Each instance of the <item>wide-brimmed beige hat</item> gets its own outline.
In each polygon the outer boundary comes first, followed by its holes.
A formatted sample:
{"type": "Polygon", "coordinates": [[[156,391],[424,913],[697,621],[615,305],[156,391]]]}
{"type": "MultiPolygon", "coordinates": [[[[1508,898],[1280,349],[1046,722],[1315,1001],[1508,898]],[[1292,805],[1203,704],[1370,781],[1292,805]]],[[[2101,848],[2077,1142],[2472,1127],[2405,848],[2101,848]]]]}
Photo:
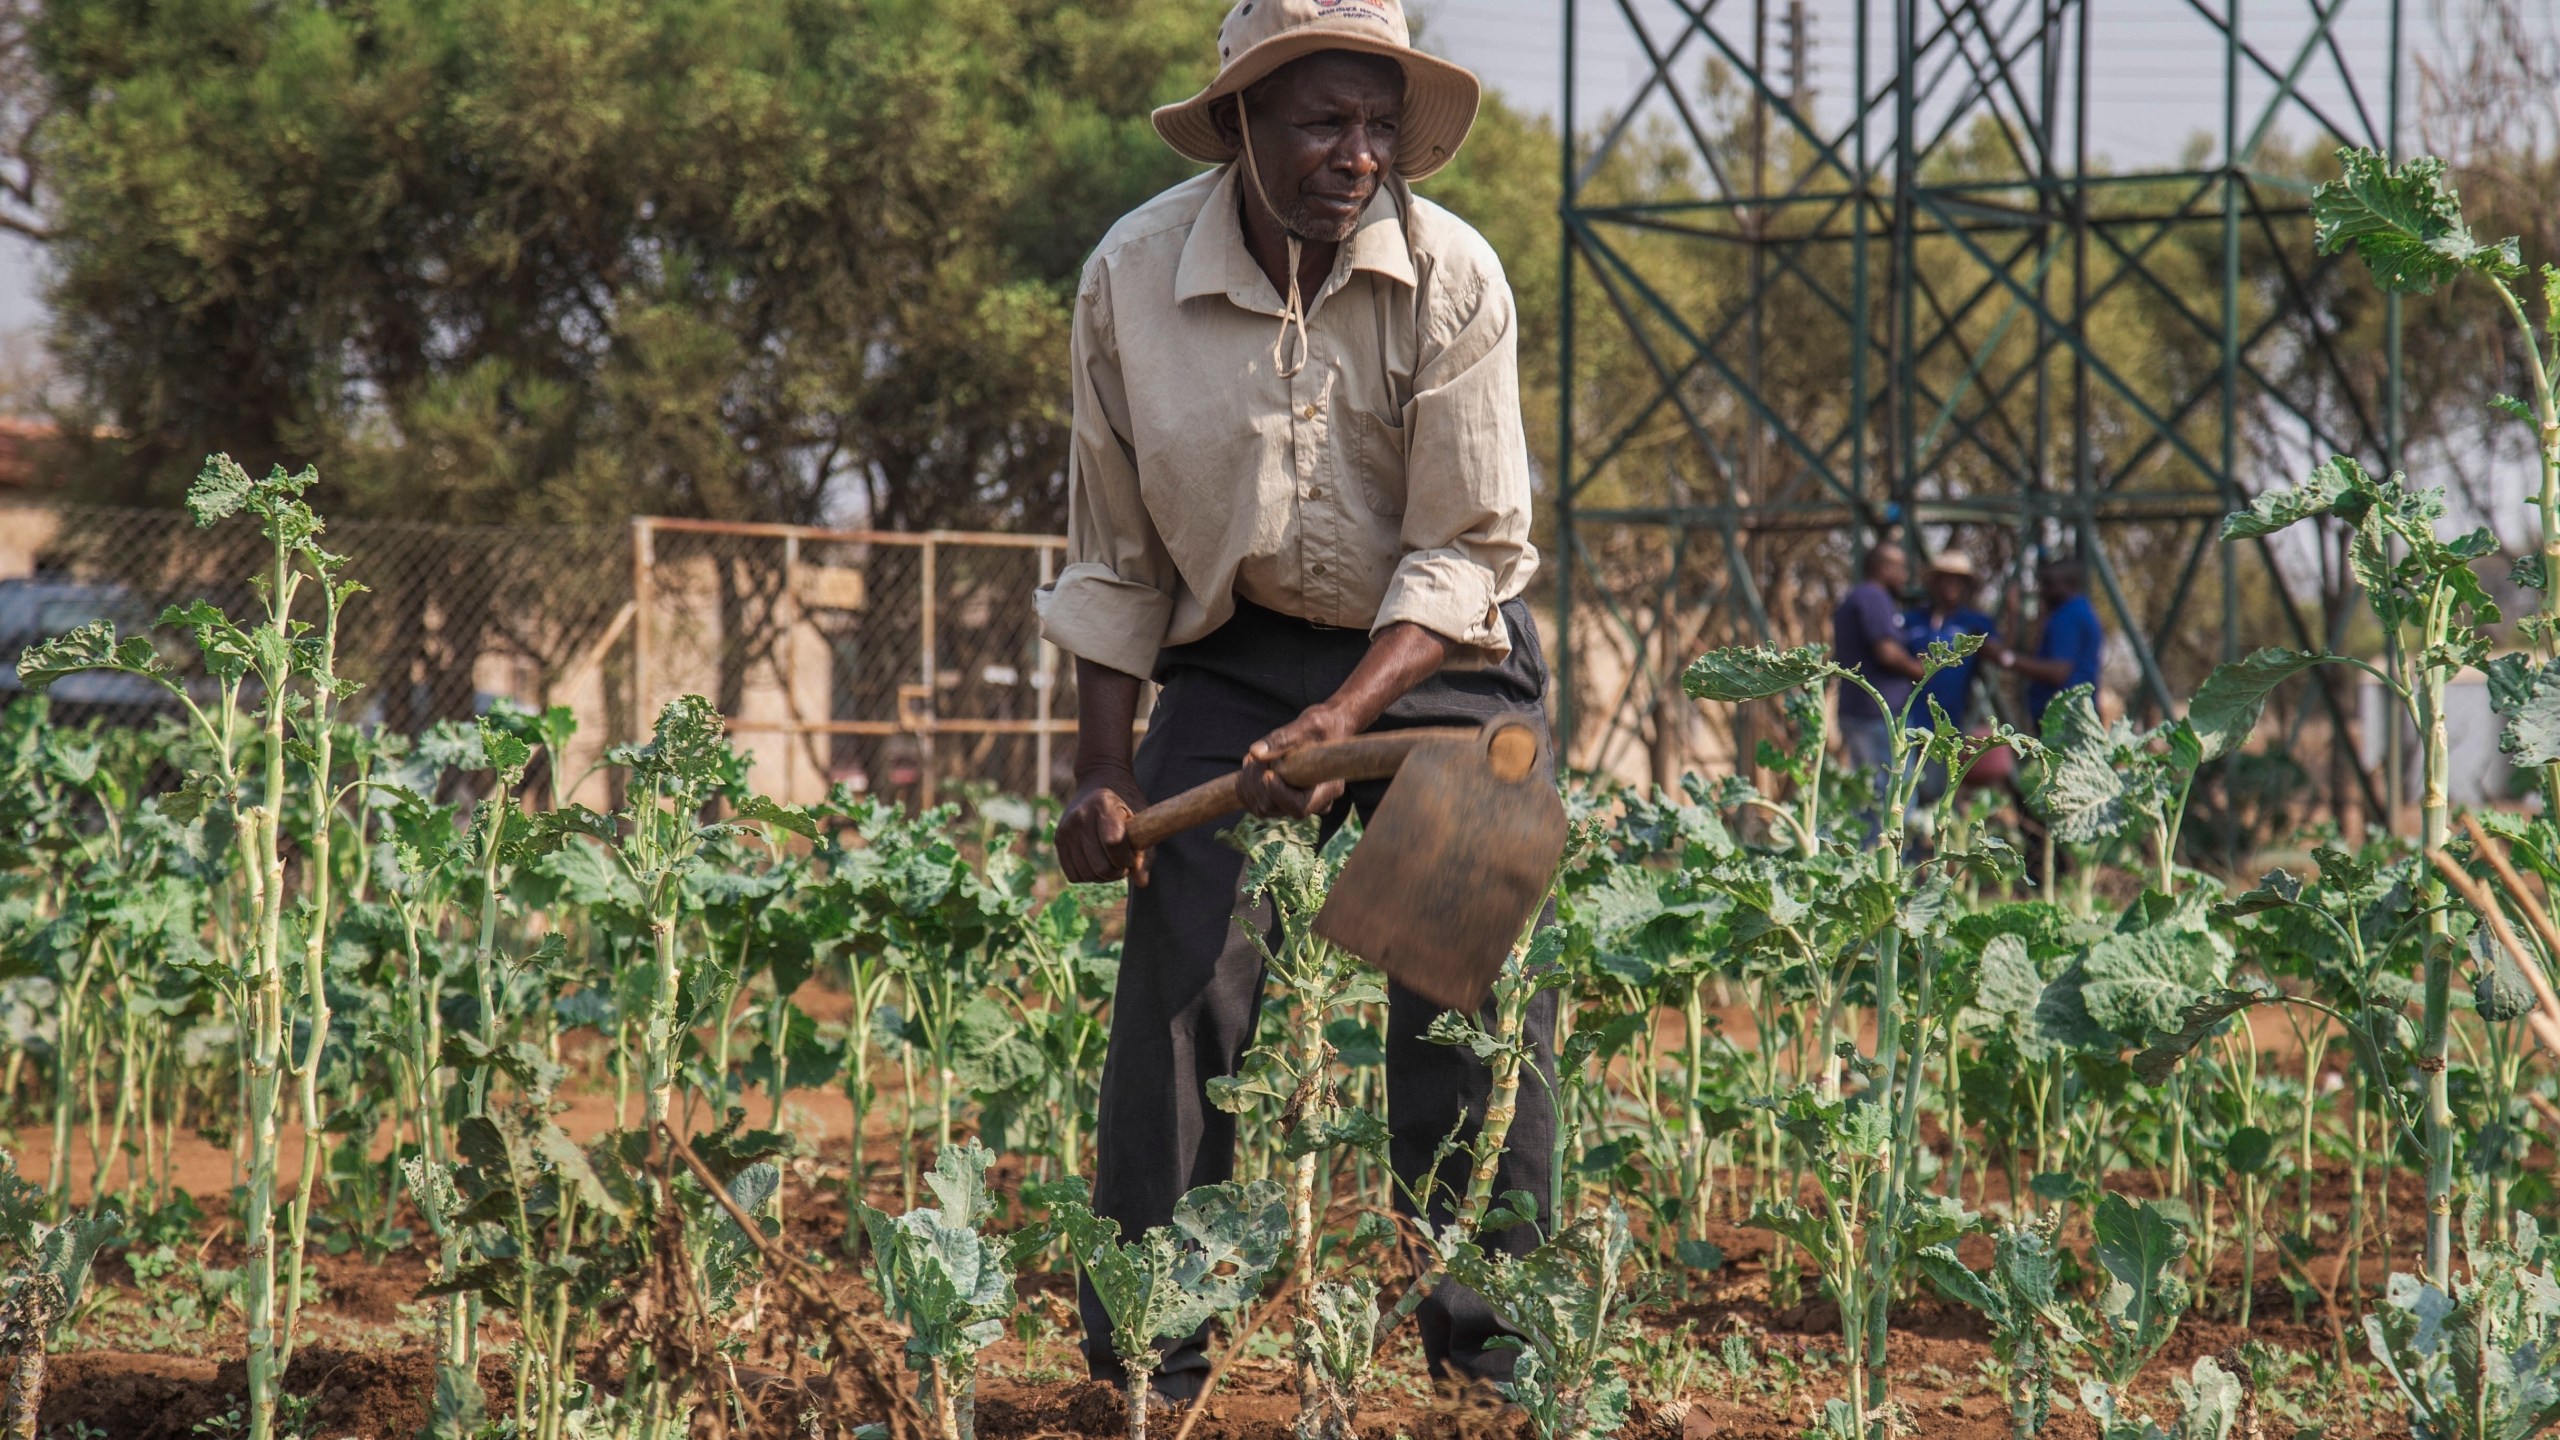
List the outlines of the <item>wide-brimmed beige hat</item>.
{"type": "Polygon", "coordinates": [[[1930,573],[1972,578],[1978,576],[1974,563],[1965,552],[1954,550],[1945,550],[1933,556],[1928,567],[1930,573]]]}
{"type": "Polygon", "coordinates": [[[1469,70],[1413,49],[1400,0],[1239,0],[1223,21],[1219,35],[1221,70],[1208,87],[1188,100],[1153,111],[1152,120],[1161,138],[1185,157],[1207,164],[1224,164],[1237,156],[1214,122],[1212,107],[1296,59],[1329,49],[1382,55],[1401,64],[1406,82],[1395,169],[1406,180],[1420,180],[1452,160],[1472,125],[1479,104],[1480,82],[1469,70]]]}

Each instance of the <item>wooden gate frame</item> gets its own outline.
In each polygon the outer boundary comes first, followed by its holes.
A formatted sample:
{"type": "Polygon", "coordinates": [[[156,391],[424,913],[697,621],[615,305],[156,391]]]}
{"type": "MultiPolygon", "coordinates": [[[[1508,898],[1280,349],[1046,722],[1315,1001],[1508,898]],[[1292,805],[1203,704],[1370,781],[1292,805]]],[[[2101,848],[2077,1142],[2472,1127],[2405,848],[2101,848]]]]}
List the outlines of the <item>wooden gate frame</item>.
{"type": "MultiPolygon", "coordinates": [[[[811,720],[753,721],[724,717],[732,732],[784,733],[797,740],[808,735],[915,735],[922,750],[921,799],[928,806],[935,802],[934,737],[938,734],[1030,734],[1034,740],[1036,772],[1044,792],[1049,784],[1056,736],[1075,732],[1075,721],[1051,715],[1059,665],[1059,650],[1044,638],[1038,640],[1039,669],[1034,678],[1036,717],[1027,721],[938,715],[934,702],[939,666],[936,599],[938,553],[945,546],[1036,550],[1041,585],[1050,583],[1067,544],[1064,536],[942,530],[905,532],[663,517],[634,517],[631,523],[634,612],[632,618],[634,735],[646,734],[652,695],[651,667],[657,642],[652,621],[656,533],[663,532],[758,538],[784,542],[785,590],[797,608],[800,549],[802,542],[902,547],[919,552],[919,681],[899,687],[898,716],[891,720],[811,720]]],[[[784,646],[781,678],[786,694],[795,693],[791,646],[784,646]]],[[[795,745],[785,749],[787,765],[795,745]]]]}

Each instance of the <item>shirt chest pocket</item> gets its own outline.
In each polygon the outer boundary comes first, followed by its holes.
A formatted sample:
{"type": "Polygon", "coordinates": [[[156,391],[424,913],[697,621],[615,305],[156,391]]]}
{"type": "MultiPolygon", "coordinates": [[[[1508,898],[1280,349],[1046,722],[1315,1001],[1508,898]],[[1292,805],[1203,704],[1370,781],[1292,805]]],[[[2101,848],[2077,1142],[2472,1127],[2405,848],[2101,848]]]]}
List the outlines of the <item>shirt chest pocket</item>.
{"type": "Polygon", "coordinates": [[[1359,363],[1346,357],[1340,379],[1349,481],[1373,515],[1390,520],[1400,519],[1407,510],[1409,425],[1418,358],[1413,293],[1401,286],[1372,281],[1364,321],[1372,333],[1361,338],[1375,346],[1359,363]]]}
{"type": "Polygon", "coordinates": [[[1348,416],[1348,461],[1353,484],[1372,513],[1384,518],[1400,518],[1407,505],[1407,431],[1400,416],[1381,416],[1355,404],[1345,408],[1348,416]]]}

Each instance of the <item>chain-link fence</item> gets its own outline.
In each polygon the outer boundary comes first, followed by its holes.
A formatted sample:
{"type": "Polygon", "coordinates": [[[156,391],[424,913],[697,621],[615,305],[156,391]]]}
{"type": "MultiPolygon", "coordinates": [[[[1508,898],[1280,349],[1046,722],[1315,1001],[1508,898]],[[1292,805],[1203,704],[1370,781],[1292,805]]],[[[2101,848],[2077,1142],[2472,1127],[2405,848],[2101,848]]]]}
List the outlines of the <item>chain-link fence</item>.
{"type": "MultiPolygon", "coordinates": [[[[954,780],[979,781],[1016,794],[1055,785],[1074,725],[1069,672],[1038,638],[1031,593],[1056,566],[1064,542],[1056,537],[862,532],[641,518],[621,527],[491,527],[372,521],[333,521],[325,538],[368,592],[348,607],[341,631],[341,671],[363,684],[351,718],[411,733],[483,711],[502,696],[530,707],[567,705],[581,722],[568,773],[584,776],[607,746],[645,733],[659,705],[685,692],[714,698],[768,794],[809,801],[839,781],[928,801],[954,780]]],[[[199,530],[183,513],[24,504],[0,505],[0,659],[94,619],[145,630],[167,606],[204,597],[238,615],[253,612],[264,543],[245,520],[199,530]]],[[[80,676],[56,684],[52,703],[64,718],[139,723],[168,706],[151,685],[110,676],[80,676]]],[[[14,665],[0,668],[0,700],[17,693],[14,665]]]]}
{"type": "MultiPolygon", "coordinates": [[[[341,668],[364,685],[356,718],[413,733],[438,720],[468,718],[502,695],[533,705],[555,700],[597,661],[631,596],[621,534],[615,528],[487,528],[401,522],[336,522],[322,542],[349,559],[347,574],[366,589],[342,617],[341,668]]],[[[19,506],[0,510],[0,636],[11,659],[24,646],[88,620],[109,618],[125,629],[150,625],[165,606],[204,598],[241,617],[257,611],[252,581],[265,570],[267,544],[245,519],[199,530],[185,514],[141,510],[19,506]]],[[[93,706],[120,719],[135,701],[101,682],[57,687],[57,706],[93,706]]]]}

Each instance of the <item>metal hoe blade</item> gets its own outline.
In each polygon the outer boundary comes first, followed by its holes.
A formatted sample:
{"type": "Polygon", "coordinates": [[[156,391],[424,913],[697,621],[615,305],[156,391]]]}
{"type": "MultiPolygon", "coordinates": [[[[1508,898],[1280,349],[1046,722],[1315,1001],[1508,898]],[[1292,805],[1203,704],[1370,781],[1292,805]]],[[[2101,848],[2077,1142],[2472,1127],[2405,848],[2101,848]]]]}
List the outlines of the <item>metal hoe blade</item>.
{"type": "Polygon", "coordinates": [[[1437,742],[1418,748],[1406,759],[1338,878],[1313,928],[1318,935],[1378,967],[1402,985],[1433,1002],[1472,1014],[1481,1008],[1506,956],[1543,903],[1567,841],[1567,823],[1539,727],[1524,719],[1506,717],[1488,722],[1472,740],[1437,742]]]}

